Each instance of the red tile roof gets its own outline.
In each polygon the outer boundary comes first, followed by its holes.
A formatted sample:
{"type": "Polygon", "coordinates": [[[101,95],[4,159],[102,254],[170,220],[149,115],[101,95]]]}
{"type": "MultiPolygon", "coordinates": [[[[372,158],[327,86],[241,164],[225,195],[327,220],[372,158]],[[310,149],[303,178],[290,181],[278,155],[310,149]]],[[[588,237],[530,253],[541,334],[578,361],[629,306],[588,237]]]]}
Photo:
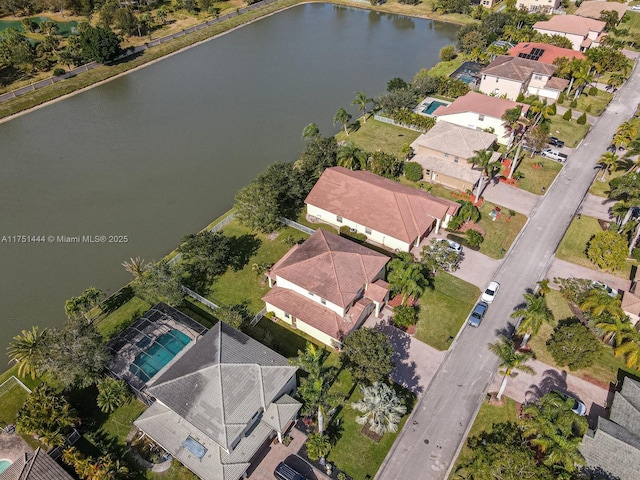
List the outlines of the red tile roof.
{"type": "Polygon", "coordinates": [[[383,280],[379,279],[374,282],[368,285],[366,291],[364,295],[368,298],[380,304],[385,300],[388,294],[389,290],[389,283],[383,280]]]}
{"type": "Polygon", "coordinates": [[[534,73],[540,74],[550,77],[558,70],[556,66],[527,59],[514,56],[502,55],[495,58],[488,66],[481,70],[480,75],[484,74],[502,78],[512,79],[523,83],[529,80],[534,73]]]}
{"type": "Polygon", "coordinates": [[[454,102],[447,106],[439,106],[433,113],[434,116],[441,116],[462,113],[471,112],[485,115],[500,119],[507,110],[520,106],[522,107],[522,116],[530,109],[528,105],[498,97],[494,97],[471,91],[461,97],[458,97],[454,102]]]}
{"type": "Polygon", "coordinates": [[[326,169],[307,197],[304,203],[320,208],[409,244],[427,231],[435,219],[444,219],[447,214],[454,215],[461,206],[457,203],[437,197],[426,192],[364,171],[352,171],[339,166],[326,169]]]}
{"type": "Polygon", "coordinates": [[[568,86],[569,82],[569,80],[564,79],[557,77],[551,77],[547,82],[545,86],[545,88],[556,90],[561,92],[562,91],[568,86]]]}
{"type": "Polygon", "coordinates": [[[351,304],[365,285],[372,282],[389,261],[389,257],[320,228],[301,245],[295,246],[270,270],[271,278],[279,277],[288,281],[343,308],[351,304]]]}
{"type": "Polygon", "coordinates": [[[600,33],[604,31],[606,23],[602,21],[575,15],[556,15],[551,17],[548,21],[539,21],[534,24],[534,29],[539,29],[548,31],[586,36],[591,31],[600,33]]]}
{"type": "Polygon", "coordinates": [[[582,59],[586,58],[583,53],[573,50],[543,43],[527,42],[521,42],[509,50],[508,54],[517,58],[520,53],[529,55],[534,48],[545,51],[537,61],[546,64],[553,64],[553,61],[558,58],[566,57],[571,60],[572,58],[582,59]]]}

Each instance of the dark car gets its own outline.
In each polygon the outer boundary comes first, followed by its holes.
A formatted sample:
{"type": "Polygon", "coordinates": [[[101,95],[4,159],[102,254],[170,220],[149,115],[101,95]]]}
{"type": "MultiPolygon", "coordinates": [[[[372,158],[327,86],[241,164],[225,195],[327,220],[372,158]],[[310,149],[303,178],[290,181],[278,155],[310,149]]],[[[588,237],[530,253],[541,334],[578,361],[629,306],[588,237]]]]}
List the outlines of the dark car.
{"type": "Polygon", "coordinates": [[[275,468],[274,475],[278,480],[307,480],[307,478],[303,475],[290,466],[282,462],[275,468]]]}
{"type": "Polygon", "coordinates": [[[558,137],[551,136],[549,141],[549,145],[559,148],[565,147],[564,146],[565,142],[557,138],[558,137]]]}
{"type": "Polygon", "coordinates": [[[485,302],[478,302],[469,316],[467,321],[468,325],[478,328],[481,323],[488,309],[488,304],[485,302]]]}

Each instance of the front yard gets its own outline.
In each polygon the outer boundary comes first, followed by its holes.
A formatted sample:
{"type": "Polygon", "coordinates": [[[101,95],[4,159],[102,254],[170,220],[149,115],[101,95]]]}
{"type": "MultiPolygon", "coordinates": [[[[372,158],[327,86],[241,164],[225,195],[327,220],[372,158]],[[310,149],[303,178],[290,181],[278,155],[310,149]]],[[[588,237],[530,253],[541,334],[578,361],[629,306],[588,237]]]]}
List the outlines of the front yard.
{"type": "Polygon", "coordinates": [[[597,174],[592,185],[589,190],[589,194],[590,193],[601,197],[608,198],[608,193],[610,190],[610,186],[609,182],[615,178],[625,175],[626,171],[624,169],[620,169],[612,172],[611,174],[607,173],[605,175],[605,181],[599,181],[603,174],[600,172],[597,174]]]}
{"type": "MultiPolygon", "coordinates": [[[[577,106],[573,108],[573,111],[585,112],[590,115],[597,116],[602,114],[613,97],[613,94],[603,90],[597,89],[597,95],[586,95],[583,93],[577,100],[577,106]]],[[[558,104],[570,109],[570,104],[573,99],[573,95],[567,95],[565,102],[558,104]]],[[[584,91],[588,91],[588,86],[584,91]]]]}
{"type": "MultiPolygon", "coordinates": [[[[521,172],[524,176],[519,180],[518,187],[533,194],[539,195],[548,189],[562,168],[560,163],[537,155],[532,157],[527,153],[517,167],[516,172],[521,172]]],[[[503,171],[503,176],[508,176],[509,171],[503,171]]]]}
{"type": "Polygon", "coordinates": [[[439,350],[447,350],[451,342],[461,328],[480,293],[477,287],[445,272],[441,272],[433,280],[433,289],[427,289],[420,299],[420,311],[415,336],[419,340],[439,350]]]}
{"type": "Polygon", "coordinates": [[[586,135],[591,127],[587,122],[583,125],[579,125],[575,119],[570,121],[562,119],[562,115],[558,114],[551,117],[550,134],[564,141],[567,147],[575,148],[586,135]]]}

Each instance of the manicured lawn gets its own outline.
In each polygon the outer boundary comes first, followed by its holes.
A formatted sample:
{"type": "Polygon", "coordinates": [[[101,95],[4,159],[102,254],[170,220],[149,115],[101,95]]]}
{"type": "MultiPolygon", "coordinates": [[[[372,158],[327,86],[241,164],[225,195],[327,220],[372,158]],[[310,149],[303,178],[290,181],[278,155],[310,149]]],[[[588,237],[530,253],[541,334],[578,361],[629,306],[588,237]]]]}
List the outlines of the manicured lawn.
{"type": "Polygon", "coordinates": [[[434,288],[426,291],[420,299],[420,310],[415,337],[425,343],[440,350],[446,350],[461,328],[480,293],[477,287],[445,272],[441,272],[433,280],[434,288]]]}
{"type": "MultiPolygon", "coordinates": [[[[542,188],[548,189],[563,166],[558,162],[541,157],[537,155],[532,158],[527,154],[517,167],[516,172],[520,172],[525,175],[519,182],[519,188],[538,195],[542,193],[542,188]],[[534,163],[541,163],[543,168],[534,168],[534,163]]],[[[508,175],[509,172],[503,172],[504,175],[508,175]]]]}
{"type": "Polygon", "coordinates": [[[261,299],[269,289],[265,276],[259,277],[252,268],[253,264],[258,263],[275,264],[291,247],[282,240],[292,236],[295,240],[308,238],[306,234],[290,228],[283,228],[275,239],[271,241],[265,234],[258,234],[241,225],[238,221],[234,220],[222,230],[224,234],[236,238],[236,247],[241,248],[248,259],[243,268],[236,271],[231,269],[215,281],[207,298],[219,305],[233,305],[247,301],[250,311],[255,314],[265,306],[261,299]]]}
{"type": "Polygon", "coordinates": [[[166,472],[160,473],[156,473],[149,470],[144,471],[145,478],[152,480],[199,480],[199,478],[189,470],[177,461],[173,461],[170,468],[166,472]]]}
{"type": "MultiPolygon", "coordinates": [[[[587,244],[594,235],[602,230],[596,218],[581,215],[583,216],[574,218],[560,244],[556,253],[556,257],[597,271],[603,271],[588,259],[585,252],[587,244]]],[[[630,278],[631,267],[637,263],[632,260],[627,260],[624,267],[621,271],[602,270],[616,275],[622,278],[630,278]]]]}
{"type": "Polygon", "coordinates": [[[455,59],[448,61],[444,62],[444,61],[439,62],[428,71],[431,76],[442,76],[447,77],[452,74],[455,70],[463,64],[465,60],[463,56],[459,55],[455,59]]]}
{"type": "MultiPolygon", "coordinates": [[[[407,419],[415,401],[415,396],[408,391],[396,386],[396,388],[406,400],[407,412],[399,425],[397,433],[385,433],[378,444],[361,432],[363,427],[354,420],[360,413],[351,408],[351,403],[360,400],[361,394],[359,387],[355,389],[333,421],[340,421],[342,433],[326,459],[336,465],[339,469],[344,471],[355,480],[363,480],[367,478],[373,478],[407,419]]],[[[350,374],[343,370],[345,385],[350,374]]]]}
{"type": "Polygon", "coordinates": [[[598,173],[592,185],[589,190],[589,193],[596,195],[601,197],[608,198],[608,193],[610,189],[610,185],[609,182],[613,179],[622,176],[626,173],[626,170],[622,169],[611,172],[611,174],[607,173],[605,175],[605,182],[599,180],[602,176],[601,172],[598,173]]]}
{"type": "Polygon", "coordinates": [[[105,339],[109,339],[133,323],[146,312],[151,308],[150,304],[138,297],[134,296],[118,308],[114,310],[105,317],[96,323],[96,327],[105,339]]]}
{"type": "Polygon", "coordinates": [[[3,426],[9,424],[14,423],[16,418],[16,414],[24,403],[28,395],[27,391],[17,384],[15,384],[8,390],[3,392],[0,396],[0,425],[3,426]]]}
{"type": "Polygon", "coordinates": [[[567,121],[562,119],[562,115],[556,115],[551,117],[551,124],[550,131],[552,135],[557,137],[564,141],[566,146],[573,148],[577,147],[579,143],[586,135],[590,127],[588,123],[581,125],[577,124],[576,120],[567,121]]]}
{"type": "MultiPolygon", "coordinates": [[[[577,100],[577,106],[572,110],[576,111],[585,112],[590,105],[591,109],[588,113],[588,115],[598,116],[602,114],[613,97],[614,94],[598,89],[598,94],[594,96],[582,94],[577,100]]],[[[573,95],[569,95],[561,105],[565,107],[569,108],[573,95]]],[[[606,80],[599,80],[602,82],[606,83],[606,80]]],[[[585,90],[588,90],[588,86],[585,90]]]]}
{"type": "Polygon", "coordinates": [[[133,425],[133,421],[139,417],[147,408],[143,403],[134,398],[124,405],[112,412],[100,428],[100,433],[104,434],[109,439],[113,440],[122,447],[126,446],[126,438],[133,425]]]}
{"type": "Polygon", "coordinates": [[[367,152],[372,152],[379,150],[399,157],[404,144],[413,142],[421,134],[418,132],[378,121],[370,117],[365,124],[360,118],[360,128],[346,136],[343,130],[335,135],[338,142],[344,141],[351,142],[359,148],[367,152]]]}
{"type": "Polygon", "coordinates": [[[315,343],[316,345],[320,345],[317,340],[313,339],[304,333],[298,330],[294,330],[285,323],[281,321],[275,322],[269,318],[263,317],[256,326],[268,333],[272,341],[271,348],[282,355],[288,358],[297,357],[299,349],[304,352],[307,342],[315,343]]]}
{"type": "MultiPolygon", "coordinates": [[[[487,402],[483,403],[469,432],[468,438],[479,435],[483,432],[490,432],[494,424],[508,422],[515,422],[517,419],[516,402],[507,397],[503,397],[506,403],[502,406],[491,405],[487,402]]],[[[459,465],[464,463],[472,455],[471,451],[465,442],[452,471],[449,477],[450,480],[458,478],[455,473],[459,465]]]]}

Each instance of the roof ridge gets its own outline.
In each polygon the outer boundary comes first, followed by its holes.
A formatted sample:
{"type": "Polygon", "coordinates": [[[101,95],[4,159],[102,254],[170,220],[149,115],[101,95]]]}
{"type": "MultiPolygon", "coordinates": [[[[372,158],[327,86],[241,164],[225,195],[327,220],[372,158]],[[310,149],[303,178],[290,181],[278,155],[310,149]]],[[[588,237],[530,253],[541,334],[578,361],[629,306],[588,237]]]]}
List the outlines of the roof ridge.
{"type": "MultiPolygon", "coordinates": [[[[218,380],[220,396],[219,400],[222,407],[221,412],[222,419],[221,423],[223,432],[224,446],[222,446],[225,450],[229,448],[227,434],[228,436],[227,425],[225,415],[225,410],[223,389],[222,372],[222,368],[218,368],[218,375],[217,380],[218,380]]],[[[218,348],[218,352],[220,352],[220,348],[218,348]]],[[[221,365],[219,362],[218,364],[220,367],[221,365]]]]}

